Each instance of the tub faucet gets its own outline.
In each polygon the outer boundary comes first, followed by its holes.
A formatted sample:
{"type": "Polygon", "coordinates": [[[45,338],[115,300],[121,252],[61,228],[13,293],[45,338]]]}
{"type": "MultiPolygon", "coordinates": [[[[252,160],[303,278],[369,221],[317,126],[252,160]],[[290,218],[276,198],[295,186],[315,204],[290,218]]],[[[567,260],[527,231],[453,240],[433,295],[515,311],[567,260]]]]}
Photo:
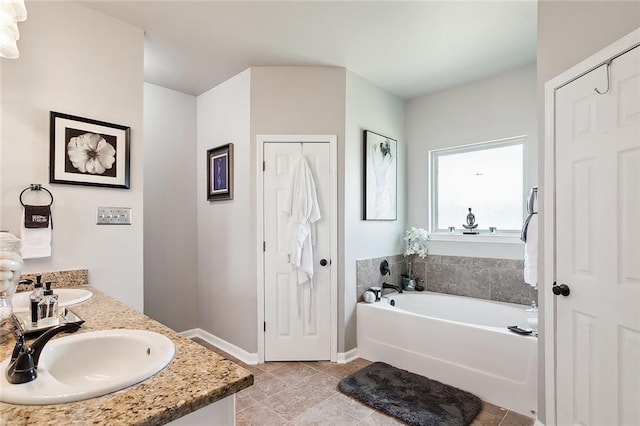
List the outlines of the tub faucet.
{"type": "Polygon", "coordinates": [[[384,291],[384,289],[393,289],[397,291],[398,293],[402,293],[403,291],[401,287],[397,285],[391,284],[384,282],[382,285],[381,296],[384,291]]]}
{"type": "Polygon", "coordinates": [[[5,375],[9,383],[16,384],[26,383],[37,379],[37,369],[40,356],[43,348],[50,339],[59,333],[64,332],[76,332],[81,326],[76,323],[66,323],[52,328],[48,330],[35,340],[31,346],[27,345],[25,336],[14,316],[14,322],[16,322],[16,344],[13,350],[10,361],[6,370],[5,375]]]}

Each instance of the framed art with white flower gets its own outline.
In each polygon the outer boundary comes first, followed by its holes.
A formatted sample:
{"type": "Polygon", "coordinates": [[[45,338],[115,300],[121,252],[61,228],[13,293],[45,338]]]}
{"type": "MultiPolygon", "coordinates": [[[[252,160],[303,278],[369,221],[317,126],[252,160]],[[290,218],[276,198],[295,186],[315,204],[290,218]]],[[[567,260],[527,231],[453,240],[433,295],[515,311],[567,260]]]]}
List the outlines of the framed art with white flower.
{"type": "Polygon", "coordinates": [[[96,186],[130,189],[130,127],[51,111],[50,116],[50,183],[96,186]]]}
{"type": "Polygon", "coordinates": [[[207,150],[207,201],[233,200],[233,144],[231,143],[207,150]]]}

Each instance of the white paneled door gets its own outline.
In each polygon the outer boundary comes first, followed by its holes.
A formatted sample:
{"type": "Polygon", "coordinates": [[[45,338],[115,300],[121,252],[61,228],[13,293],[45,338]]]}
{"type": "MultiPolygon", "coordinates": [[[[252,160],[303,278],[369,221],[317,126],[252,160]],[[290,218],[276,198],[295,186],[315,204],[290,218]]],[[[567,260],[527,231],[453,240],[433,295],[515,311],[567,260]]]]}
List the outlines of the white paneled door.
{"type": "Polygon", "coordinates": [[[265,328],[264,349],[265,361],[320,360],[329,360],[331,355],[331,258],[331,218],[333,202],[330,198],[330,144],[321,142],[289,143],[268,142],[264,144],[264,174],[263,185],[264,221],[264,276],[265,328]],[[301,153],[308,162],[315,183],[321,218],[316,224],[316,236],[313,251],[314,277],[312,290],[307,284],[298,284],[294,270],[289,262],[288,251],[288,211],[290,176],[293,162],[301,153]]]}
{"type": "Polygon", "coordinates": [[[554,289],[556,316],[556,397],[557,425],[640,425],[640,46],[611,61],[608,77],[606,64],[557,90],[556,97],[556,268],[557,284],[554,289]]]}

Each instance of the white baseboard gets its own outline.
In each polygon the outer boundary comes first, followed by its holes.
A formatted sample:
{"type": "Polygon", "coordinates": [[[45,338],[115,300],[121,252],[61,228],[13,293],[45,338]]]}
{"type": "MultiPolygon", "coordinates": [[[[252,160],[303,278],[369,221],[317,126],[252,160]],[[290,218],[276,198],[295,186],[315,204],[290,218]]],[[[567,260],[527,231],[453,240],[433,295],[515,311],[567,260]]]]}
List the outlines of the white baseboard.
{"type": "MultiPolygon", "coordinates": [[[[250,353],[200,328],[196,328],[194,329],[186,330],[179,333],[182,337],[191,338],[197,337],[218,348],[226,352],[232,356],[247,364],[254,365],[258,364],[258,353],[250,353]]],[[[337,363],[344,364],[352,361],[358,358],[358,352],[357,347],[349,351],[337,354],[337,363]]]]}
{"type": "Polygon", "coordinates": [[[195,329],[188,330],[178,333],[187,338],[192,338],[197,337],[218,348],[226,352],[230,355],[247,364],[253,365],[258,364],[258,353],[250,353],[241,348],[218,337],[206,331],[199,328],[195,329]]]}
{"type": "Polygon", "coordinates": [[[190,338],[189,339],[196,337],[199,337],[199,330],[201,329],[192,329],[180,332],[179,333],[179,334],[186,338],[190,338]]]}
{"type": "Polygon", "coordinates": [[[352,361],[358,358],[358,352],[357,348],[352,349],[346,352],[338,352],[337,357],[337,363],[342,364],[344,364],[352,361]]]}
{"type": "Polygon", "coordinates": [[[545,426],[540,420],[536,418],[534,424],[534,426],[545,426]]]}

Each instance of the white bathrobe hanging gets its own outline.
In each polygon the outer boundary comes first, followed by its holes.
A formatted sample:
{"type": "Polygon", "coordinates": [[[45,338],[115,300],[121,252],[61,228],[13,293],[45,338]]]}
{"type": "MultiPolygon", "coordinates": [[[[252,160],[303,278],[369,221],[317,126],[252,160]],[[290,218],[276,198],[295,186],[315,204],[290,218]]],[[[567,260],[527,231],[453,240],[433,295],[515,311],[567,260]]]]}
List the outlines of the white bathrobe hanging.
{"type": "Polygon", "coordinates": [[[315,243],[315,223],[321,218],[314,179],[305,158],[301,155],[293,160],[289,190],[290,201],[288,207],[289,223],[288,221],[289,261],[296,270],[298,284],[308,283],[310,288],[313,289],[313,247],[315,243]]]}

